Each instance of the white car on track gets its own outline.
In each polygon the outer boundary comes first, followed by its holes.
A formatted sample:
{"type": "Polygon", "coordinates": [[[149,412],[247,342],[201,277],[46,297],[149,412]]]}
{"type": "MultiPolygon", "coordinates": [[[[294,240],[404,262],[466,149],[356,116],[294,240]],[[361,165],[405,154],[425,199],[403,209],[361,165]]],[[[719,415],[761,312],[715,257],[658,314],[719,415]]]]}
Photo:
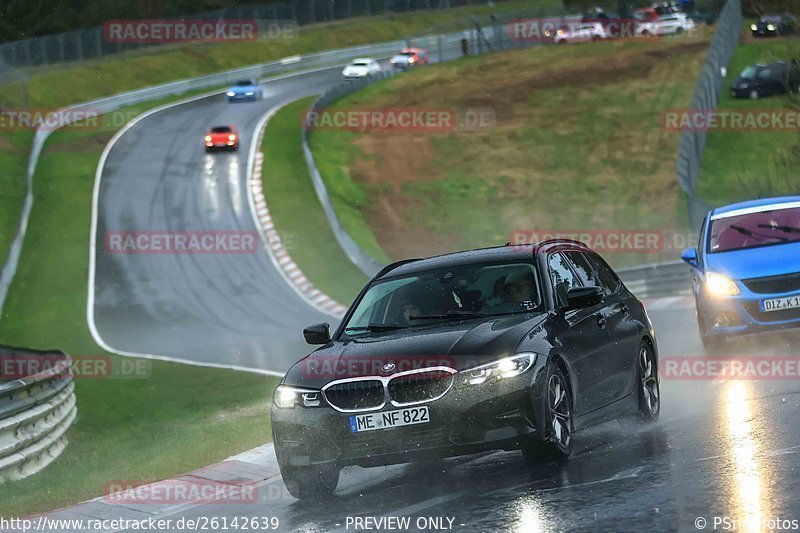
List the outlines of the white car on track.
{"type": "Polygon", "coordinates": [[[375,74],[381,71],[382,69],[379,62],[370,58],[358,58],[353,60],[344,68],[342,73],[345,78],[364,78],[375,74]]]}
{"type": "Polygon", "coordinates": [[[558,29],[554,38],[555,44],[564,44],[581,42],[596,41],[608,38],[608,33],[602,24],[598,22],[592,22],[588,23],[582,23],[571,25],[567,28],[558,29]]]}
{"type": "Polygon", "coordinates": [[[636,29],[637,36],[658,36],[680,34],[693,30],[695,27],[695,22],[683,13],[672,13],[660,17],[656,20],[638,23],[636,29]]]}

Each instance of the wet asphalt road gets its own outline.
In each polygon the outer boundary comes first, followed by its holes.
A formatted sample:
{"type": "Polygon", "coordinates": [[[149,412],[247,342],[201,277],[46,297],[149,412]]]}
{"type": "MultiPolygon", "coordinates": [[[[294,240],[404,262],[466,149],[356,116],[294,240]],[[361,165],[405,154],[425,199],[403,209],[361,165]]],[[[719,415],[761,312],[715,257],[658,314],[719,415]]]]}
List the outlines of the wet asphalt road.
{"type": "MultiPolygon", "coordinates": [[[[215,504],[198,507],[173,517],[278,517],[281,531],[355,531],[347,517],[409,517],[411,530],[435,530],[434,523],[416,521],[443,518],[443,528],[459,531],[588,531],[697,530],[696,523],[712,531],[715,517],[739,520],[736,530],[779,529],[761,520],[800,519],[800,429],[797,423],[800,386],[796,380],[762,381],[662,380],[662,419],[651,427],[624,430],[614,421],[577,436],[573,456],[564,464],[527,465],[518,453],[502,452],[414,465],[345,471],[335,498],[325,502],[298,502],[285,493],[279,478],[260,492],[262,502],[247,505],[215,504]]],[[[108,344],[121,350],[280,370],[307,352],[298,332],[304,324],[327,318],[296,298],[264,253],[238,256],[113,255],[102,252],[102,235],[109,230],[255,229],[246,198],[246,156],[257,118],[276,104],[318,91],[339,79],[335,70],[267,83],[264,101],[231,106],[220,96],[170,109],[143,120],[122,137],[110,152],[101,187],[95,317],[99,333],[108,344]],[[214,123],[235,123],[243,137],[239,153],[206,155],[199,141],[203,131],[214,123]]],[[[661,355],[687,357],[702,354],[691,309],[651,312],[659,337],[661,355]]],[[[767,353],[774,349],[757,342],[740,348],[743,353],[767,353]]],[[[794,355],[798,351],[777,341],[777,352],[794,355]]]]}
{"type": "MultiPolygon", "coordinates": [[[[712,530],[714,517],[740,520],[738,531],[772,530],[764,520],[800,518],[800,429],[796,423],[800,405],[800,384],[795,380],[761,381],[691,381],[662,378],[662,413],[658,424],[626,430],[616,420],[577,435],[572,457],[563,464],[555,463],[531,466],[516,452],[500,452],[417,464],[368,469],[354,468],[345,471],[334,499],[324,502],[297,501],[287,494],[279,478],[259,490],[261,501],[249,505],[219,504],[207,505],[176,515],[172,519],[208,517],[278,517],[281,531],[367,531],[353,526],[354,517],[409,517],[409,531],[438,530],[429,520],[452,520],[451,531],[697,531],[695,520],[707,520],[705,530],[712,530]]],[[[702,354],[692,312],[681,310],[650,312],[658,332],[662,358],[698,356],[702,354]]],[[[761,341],[738,347],[739,354],[798,353],[778,340],[769,350],[761,341]]]]}

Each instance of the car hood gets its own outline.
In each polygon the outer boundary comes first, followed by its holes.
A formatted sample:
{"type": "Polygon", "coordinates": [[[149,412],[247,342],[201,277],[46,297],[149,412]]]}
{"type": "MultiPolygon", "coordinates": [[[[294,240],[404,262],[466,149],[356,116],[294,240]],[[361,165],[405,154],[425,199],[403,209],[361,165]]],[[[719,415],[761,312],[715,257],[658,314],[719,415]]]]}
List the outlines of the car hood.
{"type": "Polygon", "coordinates": [[[365,74],[368,72],[368,68],[365,66],[349,65],[344,68],[344,73],[349,74],[365,74]]]}
{"type": "Polygon", "coordinates": [[[795,243],[783,244],[735,251],[707,254],[705,259],[707,271],[713,271],[727,276],[734,279],[743,279],[773,276],[800,272],[800,241],[795,243]]]}
{"type": "Polygon", "coordinates": [[[242,94],[250,92],[255,92],[257,88],[254,86],[236,86],[238,87],[233,87],[229,90],[237,94],[242,94]]]}
{"type": "Polygon", "coordinates": [[[411,56],[403,55],[396,55],[392,57],[390,61],[394,63],[409,63],[409,60],[411,56]]]}
{"type": "Polygon", "coordinates": [[[289,385],[317,388],[337,379],[373,375],[390,375],[397,372],[435,366],[446,366],[460,371],[513,354],[523,337],[545,319],[546,314],[541,313],[534,316],[526,314],[442,324],[365,336],[344,341],[336,341],[314,352],[293,366],[286,375],[285,382],[289,385]],[[390,362],[395,367],[389,372],[383,372],[382,367],[390,362]]]}

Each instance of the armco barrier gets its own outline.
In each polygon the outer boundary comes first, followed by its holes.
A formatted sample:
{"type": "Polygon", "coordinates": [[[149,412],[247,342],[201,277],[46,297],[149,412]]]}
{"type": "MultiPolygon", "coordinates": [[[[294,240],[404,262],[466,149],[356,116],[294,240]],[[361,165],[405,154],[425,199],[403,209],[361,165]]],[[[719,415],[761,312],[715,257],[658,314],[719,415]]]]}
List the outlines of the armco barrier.
{"type": "Polygon", "coordinates": [[[0,384],[0,483],[27,477],[41,470],[58,457],[67,445],[66,433],[76,416],[77,412],[71,368],[72,359],[61,351],[38,351],[0,346],[0,356],[5,367],[13,367],[14,359],[48,356],[49,368],[35,375],[17,378],[0,384]]]}
{"type": "Polygon", "coordinates": [[[648,298],[683,295],[691,293],[691,268],[682,261],[674,261],[616,270],[628,289],[640,298],[648,298]]]}

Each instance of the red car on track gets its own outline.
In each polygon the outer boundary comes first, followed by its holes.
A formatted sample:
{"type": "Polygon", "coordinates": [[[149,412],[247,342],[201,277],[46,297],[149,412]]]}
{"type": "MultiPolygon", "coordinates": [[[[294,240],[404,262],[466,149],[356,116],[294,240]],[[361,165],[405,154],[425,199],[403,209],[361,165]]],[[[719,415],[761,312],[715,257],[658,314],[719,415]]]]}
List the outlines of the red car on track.
{"type": "Polygon", "coordinates": [[[405,48],[390,58],[390,63],[393,67],[406,69],[407,68],[428,64],[428,58],[424,50],[417,48],[405,48]]]}
{"type": "Polygon", "coordinates": [[[205,135],[204,140],[204,144],[206,152],[210,152],[214,150],[238,150],[239,144],[239,136],[237,131],[234,126],[229,125],[227,126],[216,126],[211,128],[205,135]]]}

